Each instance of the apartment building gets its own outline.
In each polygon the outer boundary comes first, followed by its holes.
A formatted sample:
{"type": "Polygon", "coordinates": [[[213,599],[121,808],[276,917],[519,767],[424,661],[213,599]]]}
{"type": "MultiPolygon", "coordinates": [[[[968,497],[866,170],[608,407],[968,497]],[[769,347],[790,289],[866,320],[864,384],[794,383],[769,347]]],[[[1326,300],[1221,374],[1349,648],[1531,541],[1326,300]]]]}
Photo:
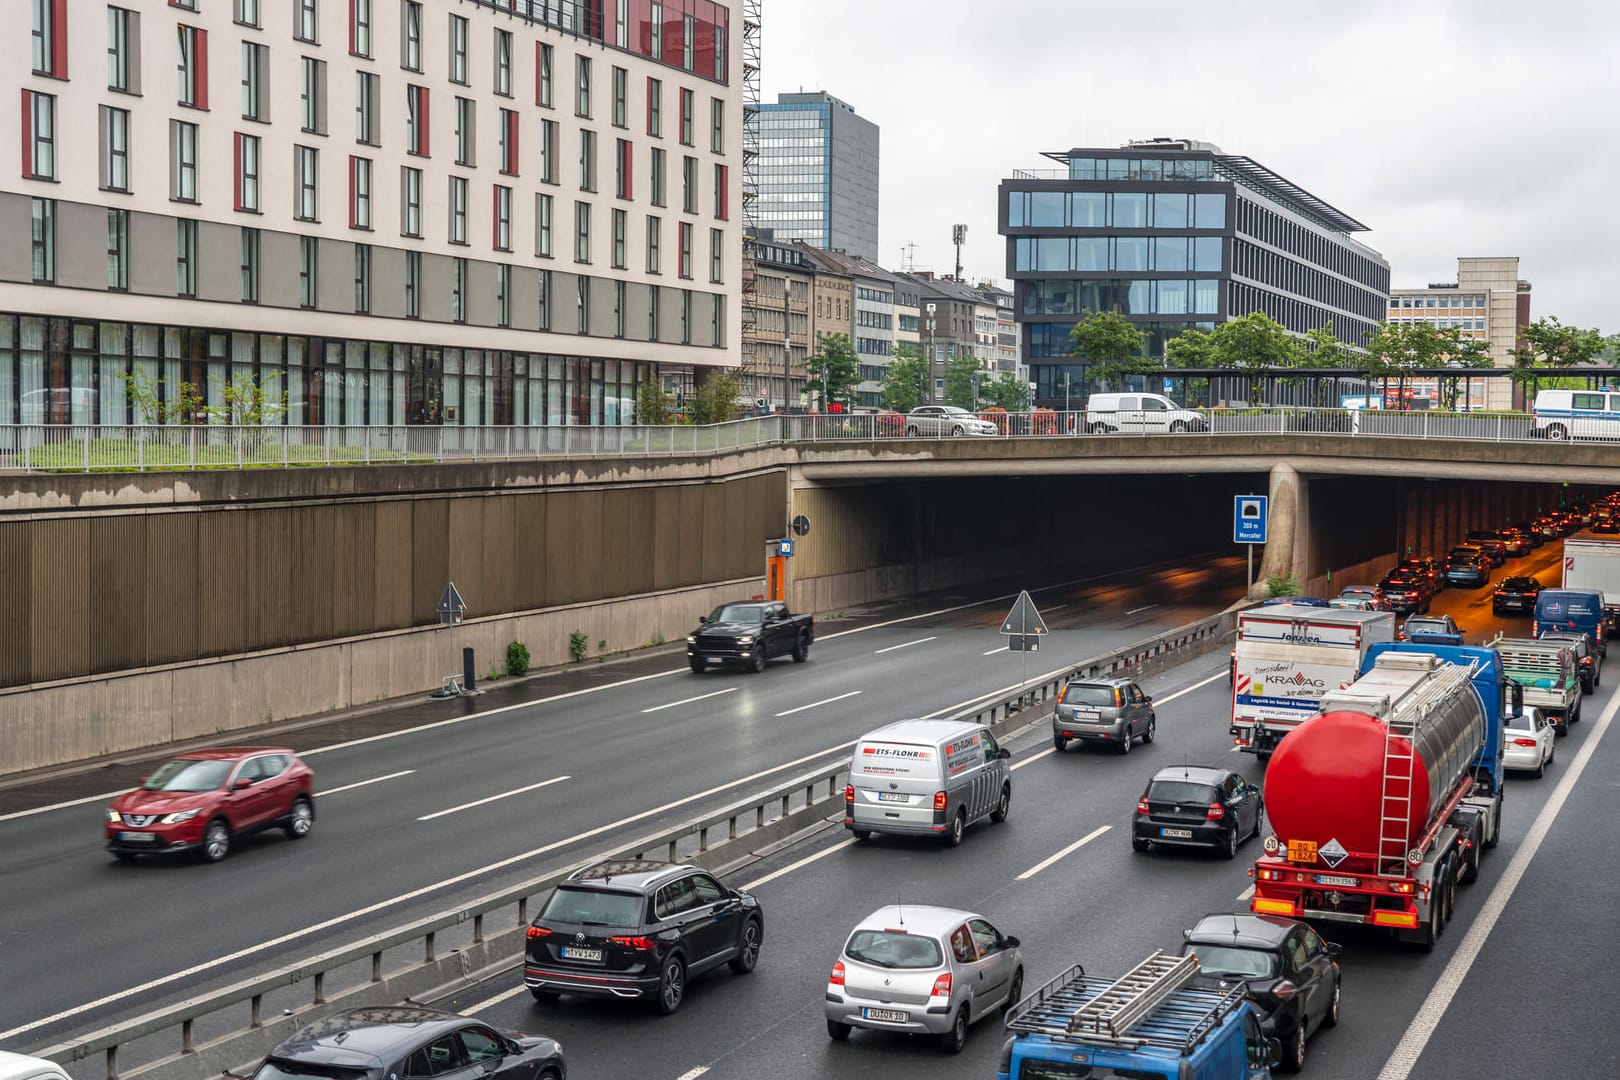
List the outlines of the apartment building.
{"type": "MultiPolygon", "coordinates": [[[[1458,257],[1455,281],[1432,283],[1423,288],[1391,288],[1387,320],[1394,324],[1426,322],[1443,329],[1457,329],[1463,337],[1483,342],[1494,367],[1512,367],[1512,353],[1524,328],[1530,321],[1532,283],[1519,277],[1518,257],[1458,257]]],[[[1458,406],[1469,408],[1508,409],[1514,407],[1514,387],[1505,379],[1467,380],[1458,406]]],[[[1407,392],[1416,400],[1438,405],[1441,391],[1434,380],[1414,380],[1407,392]]]]}

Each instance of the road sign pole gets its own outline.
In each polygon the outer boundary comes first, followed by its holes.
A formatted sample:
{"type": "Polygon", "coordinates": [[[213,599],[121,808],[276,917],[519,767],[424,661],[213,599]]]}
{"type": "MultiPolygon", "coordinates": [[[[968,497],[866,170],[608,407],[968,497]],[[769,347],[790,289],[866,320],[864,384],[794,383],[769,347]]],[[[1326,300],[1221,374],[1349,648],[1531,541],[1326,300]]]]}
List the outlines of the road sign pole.
{"type": "Polygon", "coordinates": [[[1021,643],[1025,646],[1021,649],[1022,663],[1022,671],[1021,684],[1027,684],[1028,679],[1027,672],[1027,659],[1029,651],[1027,647],[1028,629],[1028,613],[1026,608],[1020,607],[1021,614],[1020,627],[1021,643]]]}
{"type": "Polygon", "coordinates": [[[1253,593],[1254,579],[1253,559],[1254,551],[1254,546],[1252,543],[1247,545],[1248,583],[1248,588],[1246,592],[1246,598],[1253,593]]]}

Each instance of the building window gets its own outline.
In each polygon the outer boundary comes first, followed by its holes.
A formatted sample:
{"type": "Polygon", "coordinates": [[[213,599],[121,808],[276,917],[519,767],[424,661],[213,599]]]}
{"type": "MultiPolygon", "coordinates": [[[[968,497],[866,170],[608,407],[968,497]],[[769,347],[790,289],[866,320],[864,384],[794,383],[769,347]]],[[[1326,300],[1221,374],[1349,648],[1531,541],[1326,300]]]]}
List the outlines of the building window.
{"type": "Polygon", "coordinates": [[[23,146],[26,157],[24,164],[24,177],[31,179],[55,179],[55,96],[26,90],[22,91],[23,146]]]}
{"type": "Polygon", "coordinates": [[[612,210],[612,267],[616,269],[626,269],[626,251],[627,211],[616,208],[612,210]]]}
{"type": "Polygon", "coordinates": [[[356,73],[356,141],[362,144],[375,146],[380,144],[380,127],[378,121],[378,99],[380,92],[380,78],[377,74],[360,71],[356,73]]]}
{"type": "Polygon", "coordinates": [[[683,210],[688,213],[696,213],[698,196],[696,175],[697,169],[697,158],[687,155],[683,160],[683,210]]]}
{"type": "Polygon", "coordinates": [[[311,236],[300,236],[300,306],[311,310],[317,306],[318,296],[318,238],[311,236]]]}
{"type": "Polygon", "coordinates": [[[244,303],[259,303],[259,265],[260,237],[259,230],[252,228],[242,228],[241,233],[241,298],[244,303]]]}
{"type": "Polygon", "coordinates": [[[623,128],[627,127],[628,103],[628,73],[626,69],[615,66],[612,70],[613,92],[613,118],[612,122],[615,127],[623,128]]]}
{"type": "Polygon", "coordinates": [[[32,44],[33,70],[35,74],[65,79],[67,75],[67,0],[32,0],[32,44]]]}
{"type": "MultiPolygon", "coordinates": [[[[717,23],[714,27],[714,66],[712,74],[715,79],[722,82],[728,82],[726,55],[726,38],[727,26],[717,23]]],[[[718,297],[717,302],[723,300],[723,297],[718,297]]],[[[720,344],[718,336],[715,344],[720,344]]]]}
{"type": "Polygon", "coordinates": [[[198,268],[197,264],[198,248],[198,224],[195,220],[177,219],[177,259],[177,295],[184,297],[195,297],[197,290],[198,268]]]}
{"type": "Polygon", "coordinates": [[[694,91],[682,87],[680,91],[680,141],[682,145],[690,146],[694,145],[694,91]]]}
{"type": "Polygon", "coordinates": [[[710,283],[722,284],[722,277],[724,242],[724,232],[719,229],[710,229],[710,272],[709,277],[710,283]]]}
{"type": "Polygon", "coordinates": [[[715,164],[714,169],[714,217],[719,220],[729,220],[729,167],[724,164],[715,164]]]}
{"type": "Polygon", "coordinates": [[[130,115],[128,111],[107,106],[100,106],[100,187],[110,191],[125,192],[129,191],[129,129],[130,115]]]}
{"type": "Polygon", "coordinates": [[[422,4],[416,0],[404,0],[402,10],[401,66],[407,70],[420,73],[422,69],[421,51],[422,47],[422,4]]]}
{"type": "Polygon", "coordinates": [[[475,167],[476,131],[476,104],[472,99],[456,97],[456,120],[456,161],[459,166],[475,167]]]}
{"type": "Polygon", "coordinates": [[[553,255],[552,232],[553,196],[539,192],[536,196],[536,256],[549,258],[553,255]]]}
{"type": "Polygon", "coordinates": [[[723,347],[725,343],[724,326],[725,320],[724,316],[726,296],[722,294],[717,294],[712,297],[713,307],[711,327],[712,343],[715,347],[723,347]]]}
{"type": "Polygon", "coordinates": [[[678,275],[684,279],[690,279],[692,275],[692,225],[687,222],[679,222],[678,227],[678,275]]]}
{"type": "Polygon", "coordinates": [[[107,209],[107,286],[109,290],[124,291],[128,290],[129,250],[128,211],[120,209],[107,209]]]}
{"type": "Polygon", "coordinates": [[[371,226],[372,159],[355,156],[350,156],[350,228],[369,230],[371,226]]]}
{"type": "Polygon", "coordinates": [[[665,152],[662,148],[654,147],[651,151],[650,170],[651,192],[651,200],[654,205],[662,207],[666,205],[666,185],[665,152]]]}
{"type": "Polygon", "coordinates": [[[245,211],[256,212],[260,210],[260,166],[261,145],[259,137],[237,132],[235,138],[236,178],[235,209],[245,211]]]}
{"type": "Polygon", "coordinates": [[[496,29],[494,40],[494,65],[495,71],[494,92],[499,95],[508,97],[512,96],[512,34],[508,31],[496,29]]]}
{"type": "Polygon", "coordinates": [[[349,54],[368,59],[372,57],[371,26],[371,0],[349,0],[350,8],[350,25],[349,54]]]}
{"type": "Polygon", "coordinates": [[[691,344],[691,319],[692,291],[688,289],[681,291],[680,331],[679,336],[681,344],[691,344]]]}
{"type": "Polygon", "coordinates": [[[725,149],[724,141],[725,137],[724,110],[724,103],[722,99],[714,98],[711,102],[711,151],[715,153],[723,153],[725,149]]]}
{"type": "Polygon", "coordinates": [[[576,56],[576,115],[588,119],[591,115],[591,61],[589,57],[576,56]]]}
{"type": "Polygon", "coordinates": [[[355,314],[368,314],[370,310],[372,251],[371,244],[356,244],[354,248],[354,292],[355,314]]]}
{"type": "Polygon", "coordinates": [[[468,19],[451,14],[449,39],[450,53],[449,77],[451,81],[464,85],[468,83],[467,51],[468,47],[468,19]]]}
{"type": "Polygon", "coordinates": [[[244,119],[265,122],[270,120],[270,108],[268,66],[268,47],[244,40],[241,44],[242,78],[242,93],[241,112],[244,119]]]}
{"type": "Polygon", "coordinates": [[[506,186],[494,185],[493,224],[493,247],[499,251],[511,251],[511,241],[512,189],[506,186]]]}
{"type": "Polygon", "coordinates": [[[629,140],[619,139],[616,143],[616,197],[627,200],[633,198],[633,147],[629,140]]]}
{"type": "Polygon", "coordinates": [[[315,148],[295,145],[294,170],[294,217],[303,221],[318,221],[318,153],[315,148]]]}
{"type": "Polygon", "coordinates": [[[548,120],[541,120],[541,178],[543,182],[553,184],[558,183],[557,165],[559,134],[558,122],[548,120]]]}
{"type": "Polygon", "coordinates": [[[647,272],[653,274],[661,274],[661,218],[650,215],[647,219],[647,272]]]}
{"type": "Polygon", "coordinates": [[[510,327],[511,266],[501,263],[497,268],[497,322],[500,327],[510,327]]]}
{"type": "Polygon", "coordinates": [[[197,202],[197,178],[198,128],[196,124],[171,119],[170,126],[171,150],[171,200],[197,202]]]}
{"type": "Polygon", "coordinates": [[[662,62],[663,56],[663,5],[661,0],[652,0],[649,23],[649,34],[648,51],[651,58],[662,62]]]}
{"type": "Polygon", "coordinates": [[[297,40],[312,44],[318,44],[317,30],[318,26],[317,0],[294,0],[294,9],[295,19],[294,36],[297,40]]]}
{"type": "Polygon", "coordinates": [[[614,280],[613,285],[614,323],[613,333],[616,338],[622,338],[625,334],[625,320],[626,284],[623,280],[614,280]]]}
{"type": "Polygon", "coordinates": [[[552,279],[552,272],[548,270],[541,270],[539,274],[538,303],[538,316],[539,330],[548,332],[551,328],[551,306],[550,302],[552,279]]]}
{"type": "Polygon", "coordinates": [[[302,130],[309,133],[326,134],[326,63],[309,57],[302,57],[301,62],[301,116],[302,130]]]}
{"type": "Polygon", "coordinates": [[[536,98],[536,104],[542,107],[549,108],[553,107],[554,95],[554,83],[553,70],[554,56],[553,47],[549,44],[537,43],[536,98]]]}
{"type": "Polygon", "coordinates": [[[649,136],[661,137],[661,81],[653,78],[648,78],[647,114],[647,132],[649,136]]]}
{"type": "Polygon", "coordinates": [[[517,111],[503,108],[500,112],[500,170],[503,174],[515,176],[519,173],[519,117],[517,111]]]}
{"type": "Polygon", "coordinates": [[[254,28],[260,28],[259,0],[235,0],[233,18],[236,23],[254,28]]]}
{"type": "Polygon", "coordinates": [[[577,280],[577,298],[576,303],[578,315],[578,321],[577,332],[582,335],[588,335],[590,331],[590,292],[591,278],[585,275],[578,275],[577,280]]]}
{"type": "Polygon", "coordinates": [[[205,30],[180,24],[177,29],[179,47],[177,68],[178,78],[178,103],[183,106],[204,109],[208,108],[207,95],[207,34],[205,30]]]}
{"type": "Polygon", "coordinates": [[[581,263],[590,263],[590,203],[576,201],[576,240],[575,261],[581,263]]]}
{"type": "Polygon", "coordinates": [[[688,13],[683,16],[683,52],[682,65],[685,70],[694,71],[695,55],[696,20],[693,14],[688,13]]]}
{"type": "Polygon", "coordinates": [[[580,155],[579,159],[580,171],[580,190],[591,192],[596,191],[596,133],[587,129],[580,132],[580,155]]]}
{"type": "Polygon", "coordinates": [[[421,277],[422,256],[420,251],[406,251],[405,256],[405,317],[415,319],[420,317],[421,277]]]}
{"type": "Polygon", "coordinates": [[[108,51],[108,89],[134,93],[139,91],[139,71],[138,38],[139,16],[136,12],[110,6],[107,10],[108,51]]]}
{"type": "Polygon", "coordinates": [[[401,228],[402,236],[421,238],[422,188],[422,171],[411,167],[401,167],[401,203],[402,207],[401,228]]]}
{"type": "Polygon", "coordinates": [[[458,257],[453,260],[452,273],[452,317],[455,322],[462,323],[467,322],[467,312],[466,308],[468,264],[467,259],[458,257]]]}
{"type": "Polygon", "coordinates": [[[464,244],[468,243],[467,228],[467,220],[468,180],[462,177],[452,176],[449,183],[450,199],[450,223],[449,238],[451,243],[464,244]]]}
{"type": "Polygon", "coordinates": [[[34,198],[31,202],[32,218],[31,240],[32,262],[32,281],[36,283],[53,284],[55,279],[54,272],[55,236],[54,223],[56,206],[55,200],[34,198]]]}
{"type": "Polygon", "coordinates": [[[407,153],[416,156],[429,157],[429,88],[423,86],[407,85],[407,153]]]}
{"type": "Polygon", "coordinates": [[[660,297],[661,291],[660,287],[654,285],[649,288],[648,327],[649,340],[657,342],[660,332],[660,297]]]}

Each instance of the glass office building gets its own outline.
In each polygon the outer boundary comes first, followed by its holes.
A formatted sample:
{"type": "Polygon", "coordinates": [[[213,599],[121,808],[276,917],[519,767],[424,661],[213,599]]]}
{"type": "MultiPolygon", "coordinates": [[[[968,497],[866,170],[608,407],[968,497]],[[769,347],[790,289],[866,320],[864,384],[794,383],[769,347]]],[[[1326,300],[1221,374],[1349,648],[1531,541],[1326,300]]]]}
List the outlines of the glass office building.
{"type": "Polygon", "coordinates": [[[999,186],[999,227],[1007,242],[1007,270],[1013,281],[1021,345],[1042,404],[1063,400],[1065,377],[1079,386],[1084,373],[1070,357],[1070,330],[1087,312],[1112,311],[1126,316],[1144,332],[1148,356],[1162,356],[1166,341],[1188,328],[1211,330],[1219,322],[1259,310],[1297,334],[1331,323],[1340,341],[1360,346],[1385,314],[1389,291],[1389,266],[1380,254],[1352,238],[1364,225],[1249,158],[1225,154],[1210,144],[1184,140],[1152,140],[1114,149],[1080,149],[1045,154],[1064,167],[1056,170],[1018,171],[999,186]]]}
{"type": "Polygon", "coordinates": [[[851,106],[824,92],[780,94],[776,103],[764,103],[760,109],[759,183],[756,210],[758,224],[778,242],[800,240],[822,249],[874,260],[879,257],[879,127],[856,113],[851,106]]]}

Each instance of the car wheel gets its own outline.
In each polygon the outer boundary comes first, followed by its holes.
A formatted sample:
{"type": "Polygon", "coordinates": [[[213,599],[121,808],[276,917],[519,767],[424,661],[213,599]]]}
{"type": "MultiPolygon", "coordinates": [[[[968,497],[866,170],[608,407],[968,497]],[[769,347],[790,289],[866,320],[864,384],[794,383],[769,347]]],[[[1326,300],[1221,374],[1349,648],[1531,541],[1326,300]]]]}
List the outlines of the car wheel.
{"type": "Polygon", "coordinates": [[[1584,677],[1581,681],[1581,688],[1583,695],[1589,695],[1594,692],[1596,687],[1594,680],[1584,677]]]}
{"type": "Polygon", "coordinates": [[[949,1031],[940,1036],[941,1047],[948,1054],[959,1054],[965,1045],[969,1020],[969,1006],[965,1001],[959,1008],[949,1031]]]}
{"type": "Polygon", "coordinates": [[[1259,838],[1262,832],[1264,817],[1264,803],[1262,798],[1257,808],[1253,832],[1251,834],[1251,838],[1259,838]]]}
{"type": "Polygon", "coordinates": [[[950,847],[956,847],[961,844],[965,833],[966,819],[965,809],[959,809],[957,813],[953,818],[945,839],[946,845],[950,847]]]}
{"type": "Polygon", "coordinates": [[[685,973],[685,966],[680,957],[671,955],[664,963],[656,998],[656,1005],[661,1015],[670,1015],[678,1010],[684,997],[685,973]]]}
{"type": "Polygon", "coordinates": [[[858,843],[863,843],[870,839],[872,833],[868,830],[860,829],[852,829],[851,834],[854,840],[858,843]]]}
{"type": "Polygon", "coordinates": [[[1135,736],[1130,725],[1127,723],[1124,729],[1124,735],[1118,745],[1118,753],[1123,756],[1129,754],[1135,740],[1135,736]]]}
{"type": "Polygon", "coordinates": [[[810,646],[810,642],[807,635],[801,634],[796,640],[794,648],[792,652],[792,658],[795,663],[804,663],[808,658],[810,646]]]}
{"type": "Polygon", "coordinates": [[[225,819],[214,819],[206,827],[200,851],[204,860],[208,862],[219,862],[228,855],[231,844],[231,831],[225,819]]]}
{"type": "Polygon", "coordinates": [[[1567,430],[1562,424],[1551,424],[1545,430],[1545,436],[1550,440],[1563,440],[1567,438],[1567,430]]]}
{"type": "Polygon", "coordinates": [[[1054,749],[1059,752],[1065,751],[1068,744],[1068,740],[1062,736],[1054,735],[1053,740],[1054,749]]]}
{"type": "Polygon", "coordinates": [[[991,821],[995,823],[1004,823],[1007,819],[1010,807],[1010,784],[1004,784],[997,804],[991,813],[991,821]]]}
{"type": "Polygon", "coordinates": [[[951,436],[961,436],[965,435],[965,430],[963,426],[959,425],[954,425],[951,430],[951,436]]]}
{"type": "Polygon", "coordinates": [[[1004,1015],[1010,1013],[1013,1008],[1021,999],[1024,973],[1021,967],[1016,970],[1011,983],[1007,997],[1003,1005],[1002,1010],[1004,1015]]]}
{"type": "Polygon", "coordinates": [[[748,662],[748,669],[755,674],[761,673],[765,670],[766,664],[766,657],[763,648],[756,646],[748,662]]]}
{"type": "Polygon", "coordinates": [[[1228,832],[1224,843],[1219,849],[1222,857],[1227,860],[1235,859],[1238,852],[1239,843],[1238,832],[1235,822],[1233,826],[1228,832]]]}
{"type": "Polygon", "coordinates": [[[752,972],[757,964],[762,935],[759,921],[750,918],[744,925],[736,956],[730,961],[729,966],[734,973],[745,975],[752,972]]]}
{"type": "Polygon", "coordinates": [[[1177,420],[1171,423],[1169,430],[1172,433],[1184,433],[1187,429],[1186,424],[1182,421],[1177,420]]]}
{"type": "Polygon", "coordinates": [[[554,1006],[560,1003],[561,994],[557,992],[539,989],[531,989],[531,994],[534,1000],[538,1003],[550,1006],[554,1006]]]}
{"type": "Polygon", "coordinates": [[[1322,1021],[1324,1027],[1336,1027],[1340,1020],[1341,982],[1337,978],[1334,983],[1328,1010],[1322,1021]]]}
{"type": "Polygon", "coordinates": [[[1133,837],[1131,843],[1134,852],[1145,852],[1149,850],[1150,842],[1144,838],[1133,837]]]}
{"type": "Polygon", "coordinates": [[[692,659],[688,661],[692,672],[698,674],[702,674],[707,670],[707,665],[704,661],[696,659],[692,659]]]}
{"type": "Polygon", "coordinates": [[[288,821],[284,828],[286,835],[291,839],[300,839],[308,835],[314,824],[314,812],[312,803],[307,797],[301,795],[295,799],[288,821]]]}
{"type": "Polygon", "coordinates": [[[851,1025],[833,1020],[828,1018],[826,1024],[829,1037],[836,1041],[848,1041],[853,1030],[851,1025]]]}
{"type": "Polygon", "coordinates": [[[1150,716],[1148,724],[1142,736],[1142,740],[1144,744],[1150,744],[1154,741],[1156,733],[1156,716],[1150,716]]]}
{"type": "Polygon", "coordinates": [[[1300,1019],[1299,1025],[1283,1049],[1283,1056],[1280,1064],[1283,1071],[1297,1074],[1304,1067],[1306,1052],[1306,1035],[1304,1018],[1300,1019]]]}

